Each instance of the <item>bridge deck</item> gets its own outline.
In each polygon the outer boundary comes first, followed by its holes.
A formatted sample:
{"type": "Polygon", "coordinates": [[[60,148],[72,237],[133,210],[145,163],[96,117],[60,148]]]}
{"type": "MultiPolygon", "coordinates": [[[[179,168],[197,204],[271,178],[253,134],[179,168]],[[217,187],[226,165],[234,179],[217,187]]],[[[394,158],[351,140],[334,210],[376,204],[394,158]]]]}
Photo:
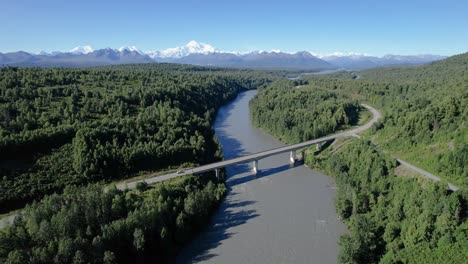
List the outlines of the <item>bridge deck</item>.
{"type": "Polygon", "coordinates": [[[151,184],[182,176],[192,174],[197,174],[214,170],[237,164],[246,163],[252,161],[263,159],[267,157],[291,151],[307,147],[316,144],[344,137],[354,136],[358,133],[368,129],[383,116],[375,109],[365,104],[361,105],[373,113],[373,118],[366,124],[351,130],[320,138],[296,144],[282,147],[247,155],[240,157],[222,161],[200,166],[199,167],[182,170],[177,173],[173,173],[128,183],[119,184],[116,186],[118,189],[135,188],[137,183],[145,181],[144,182],[151,184]]]}

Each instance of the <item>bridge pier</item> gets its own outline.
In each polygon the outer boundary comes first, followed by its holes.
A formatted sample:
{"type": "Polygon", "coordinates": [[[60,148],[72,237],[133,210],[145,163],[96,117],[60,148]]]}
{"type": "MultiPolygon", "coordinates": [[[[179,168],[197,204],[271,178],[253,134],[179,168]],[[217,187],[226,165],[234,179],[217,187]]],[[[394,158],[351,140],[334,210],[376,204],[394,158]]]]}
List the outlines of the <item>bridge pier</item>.
{"type": "Polygon", "coordinates": [[[320,151],[322,147],[325,143],[326,142],[321,142],[316,144],[317,151],[320,151]]]}
{"type": "Polygon", "coordinates": [[[220,169],[218,168],[219,169],[215,169],[215,175],[218,180],[220,180],[220,169]]]}
{"type": "Polygon", "coordinates": [[[252,172],[255,174],[259,173],[258,172],[258,160],[254,160],[252,164],[252,172]]]}
{"type": "Polygon", "coordinates": [[[291,151],[290,152],[290,156],[289,158],[290,164],[294,164],[296,160],[296,152],[297,151],[293,150],[291,151]]]}
{"type": "Polygon", "coordinates": [[[305,160],[305,150],[301,150],[298,155],[297,153],[296,155],[296,159],[299,161],[300,161],[304,162],[305,160]]]}

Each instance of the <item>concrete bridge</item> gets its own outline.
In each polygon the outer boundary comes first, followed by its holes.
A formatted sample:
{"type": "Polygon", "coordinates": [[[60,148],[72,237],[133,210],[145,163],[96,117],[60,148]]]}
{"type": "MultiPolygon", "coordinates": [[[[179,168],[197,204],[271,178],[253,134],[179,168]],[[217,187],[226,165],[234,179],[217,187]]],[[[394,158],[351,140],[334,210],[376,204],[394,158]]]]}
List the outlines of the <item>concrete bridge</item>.
{"type": "Polygon", "coordinates": [[[362,106],[369,110],[373,115],[372,119],[364,125],[347,131],[324,137],[300,143],[251,154],[244,156],[218,162],[178,171],[178,172],[150,178],[116,185],[117,189],[135,188],[138,183],[145,182],[148,184],[152,184],[181,176],[193,174],[198,174],[214,170],[218,178],[220,169],[228,166],[251,162],[252,164],[252,171],[255,175],[259,170],[258,164],[260,160],[271,156],[289,152],[289,162],[293,164],[297,160],[296,151],[310,146],[315,145],[319,148],[328,141],[334,140],[335,139],[353,136],[368,129],[383,116],[377,110],[370,106],[362,103],[362,106]]]}
{"type": "MultiPolygon", "coordinates": [[[[293,164],[296,160],[296,150],[315,145],[319,147],[326,142],[334,139],[348,137],[360,137],[356,134],[368,129],[379,120],[383,117],[377,110],[372,107],[362,103],[362,106],[369,110],[373,115],[372,119],[364,125],[347,131],[324,137],[296,144],[251,154],[245,156],[209,164],[193,168],[177,171],[179,172],[157,176],[142,180],[133,181],[133,182],[117,184],[115,188],[122,190],[135,188],[138,183],[145,182],[148,184],[153,184],[186,175],[195,174],[211,171],[215,171],[217,176],[219,177],[219,172],[221,168],[237,164],[252,162],[252,173],[258,173],[258,161],[267,157],[284,153],[289,152],[289,162],[293,164]]],[[[397,159],[401,164],[419,173],[425,177],[435,181],[440,181],[440,178],[421,169],[399,159],[397,159]]],[[[15,218],[17,214],[13,214],[7,217],[0,218],[0,228],[9,223],[11,224],[15,218]]],[[[458,188],[452,184],[450,182],[447,187],[453,191],[459,190],[458,188]]]]}

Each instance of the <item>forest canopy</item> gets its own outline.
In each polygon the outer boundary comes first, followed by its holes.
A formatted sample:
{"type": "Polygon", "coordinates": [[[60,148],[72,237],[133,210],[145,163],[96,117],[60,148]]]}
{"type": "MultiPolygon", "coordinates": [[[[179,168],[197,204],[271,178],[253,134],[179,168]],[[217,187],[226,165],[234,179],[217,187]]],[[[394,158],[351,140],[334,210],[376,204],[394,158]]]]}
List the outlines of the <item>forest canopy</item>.
{"type": "Polygon", "coordinates": [[[456,192],[448,191],[446,185],[424,179],[395,176],[396,160],[378,150],[368,141],[352,139],[341,147],[331,148],[318,155],[311,153],[306,158],[306,164],[314,168],[318,168],[328,174],[334,176],[337,187],[336,209],[341,218],[345,221],[350,232],[340,238],[339,263],[463,263],[468,257],[468,194],[464,188],[456,192]]]}
{"type": "Polygon", "coordinates": [[[62,189],[69,185],[84,185],[92,182],[107,181],[128,177],[138,172],[157,170],[186,163],[202,164],[220,159],[219,147],[214,136],[212,125],[217,109],[243,90],[256,88],[270,81],[270,75],[250,70],[234,70],[170,64],[144,64],[72,69],[52,68],[18,68],[8,67],[0,69],[0,176],[0,213],[23,206],[25,203],[62,189]]]}
{"type": "Polygon", "coordinates": [[[273,83],[265,88],[260,89],[257,95],[251,100],[249,104],[252,121],[255,125],[271,133],[287,143],[298,143],[330,134],[340,129],[344,129],[356,124],[359,118],[359,114],[361,107],[357,101],[348,98],[337,93],[316,89],[310,86],[306,83],[302,84],[295,81],[281,80],[273,83]]]}
{"type": "Polygon", "coordinates": [[[308,77],[308,81],[312,86],[342,94],[361,101],[365,101],[376,107],[384,114],[385,118],[376,128],[373,140],[385,149],[399,157],[412,163],[459,186],[468,187],[468,130],[468,52],[423,66],[375,69],[358,72],[341,72],[336,74],[308,77]]]}
{"type": "Polygon", "coordinates": [[[46,197],[37,203],[27,206],[15,220],[12,225],[0,230],[0,262],[11,264],[36,263],[154,263],[172,263],[177,250],[203,227],[212,212],[220,203],[226,190],[225,184],[208,177],[190,176],[152,186],[140,186],[135,190],[121,191],[113,188],[104,193],[100,184],[87,187],[67,187],[62,194],[54,194],[46,197]]]}

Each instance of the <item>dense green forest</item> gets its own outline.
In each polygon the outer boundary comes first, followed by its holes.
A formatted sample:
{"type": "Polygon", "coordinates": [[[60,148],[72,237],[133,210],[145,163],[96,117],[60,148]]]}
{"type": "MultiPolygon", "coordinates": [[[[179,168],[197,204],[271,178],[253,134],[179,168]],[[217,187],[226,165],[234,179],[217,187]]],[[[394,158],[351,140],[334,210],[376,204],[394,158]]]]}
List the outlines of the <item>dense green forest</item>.
{"type": "Polygon", "coordinates": [[[79,185],[128,177],[140,171],[151,171],[179,165],[188,162],[199,164],[210,162],[220,158],[220,153],[212,125],[217,108],[234,98],[239,91],[258,87],[270,81],[266,74],[248,70],[235,70],[166,64],[145,64],[73,69],[49,68],[0,68],[0,198],[0,213],[19,207],[46,194],[61,190],[67,185],[79,185]]]}
{"type": "Polygon", "coordinates": [[[373,140],[386,150],[401,158],[409,161],[459,186],[468,187],[468,118],[468,52],[423,66],[375,69],[358,72],[344,72],[328,75],[310,77],[306,78],[312,86],[352,97],[372,104],[384,114],[385,118],[376,128],[373,140]]]}
{"type": "Polygon", "coordinates": [[[454,192],[448,191],[445,185],[420,178],[398,177],[393,174],[396,163],[395,159],[383,154],[368,141],[352,139],[345,146],[328,149],[316,156],[312,154],[306,156],[306,163],[311,167],[318,168],[330,175],[335,177],[337,188],[336,208],[340,216],[346,223],[351,233],[341,236],[339,263],[465,263],[468,256],[468,192],[461,190],[454,192]]]}
{"type": "Polygon", "coordinates": [[[259,89],[258,94],[251,100],[249,104],[252,121],[255,125],[264,129],[288,143],[297,143],[330,134],[339,129],[343,129],[357,123],[361,107],[357,102],[337,93],[316,89],[308,85],[302,81],[295,81],[281,80],[273,83],[266,88],[259,89]]]}
{"type": "Polygon", "coordinates": [[[86,187],[67,187],[62,195],[54,194],[46,197],[39,202],[28,206],[15,221],[13,225],[0,230],[0,263],[10,264],[39,263],[141,263],[171,263],[177,250],[195,234],[207,221],[211,211],[218,206],[226,190],[224,183],[218,183],[212,178],[191,176],[159,184],[153,187],[141,184],[134,190],[120,191],[115,188],[103,193],[101,186],[97,185],[86,187]]]}

